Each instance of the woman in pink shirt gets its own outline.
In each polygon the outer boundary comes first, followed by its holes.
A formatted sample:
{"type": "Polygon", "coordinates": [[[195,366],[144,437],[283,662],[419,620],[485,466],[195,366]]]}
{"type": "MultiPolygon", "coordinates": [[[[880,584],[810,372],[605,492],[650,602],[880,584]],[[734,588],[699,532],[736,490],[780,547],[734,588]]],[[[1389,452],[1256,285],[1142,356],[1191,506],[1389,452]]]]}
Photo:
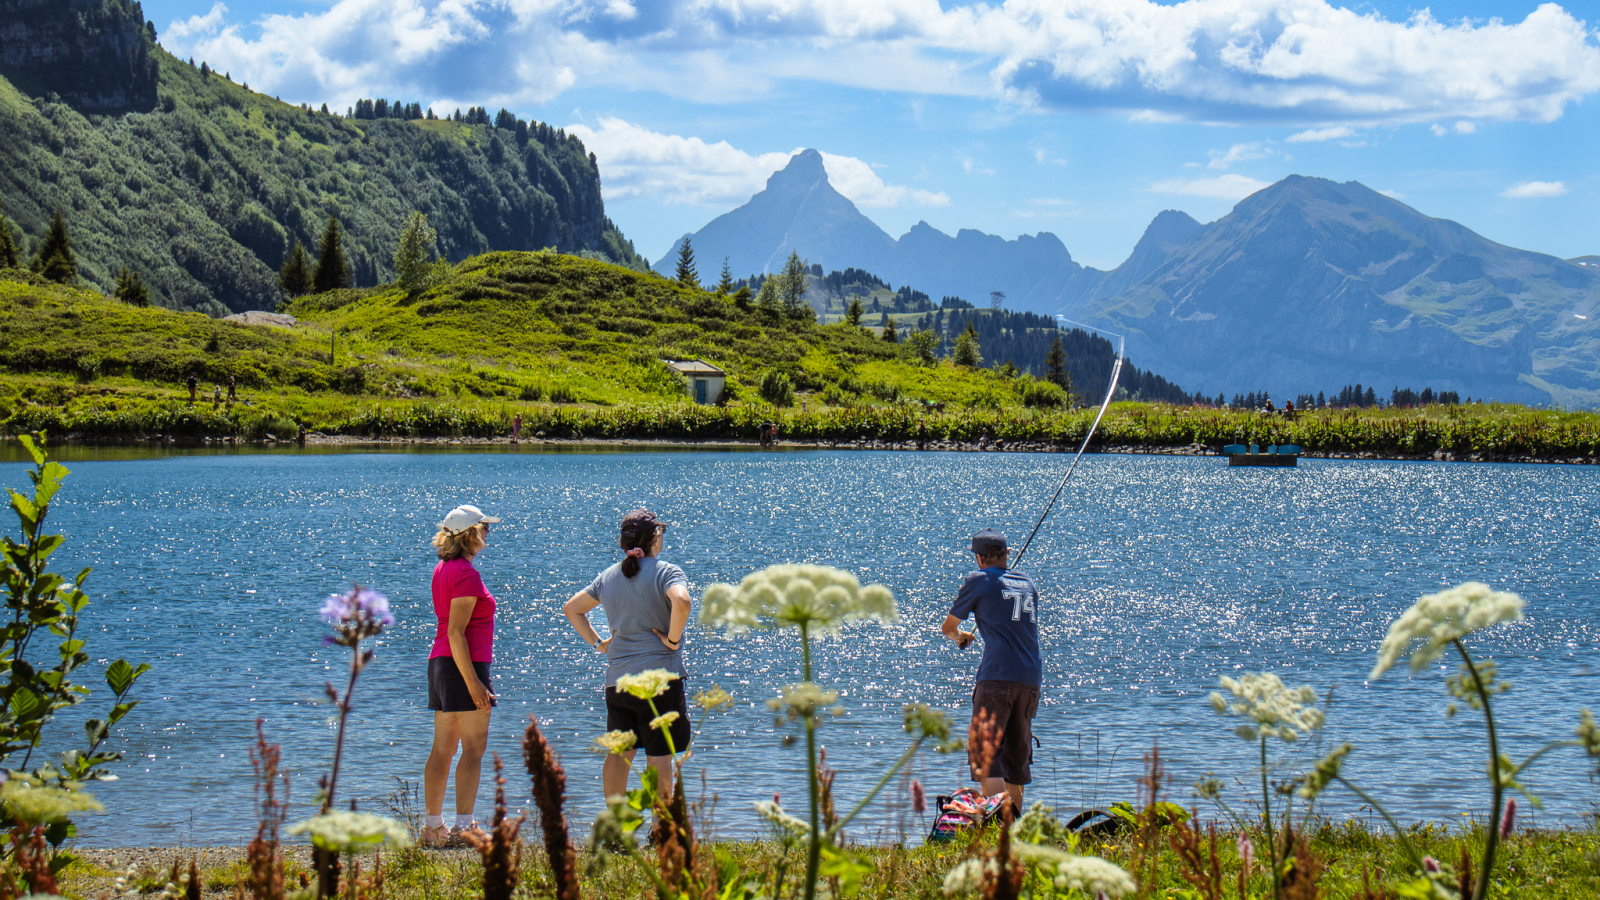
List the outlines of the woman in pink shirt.
{"type": "Polygon", "coordinates": [[[461,841],[463,833],[477,828],[473,812],[492,708],[497,700],[490,687],[495,602],[471,562],[486,545],[491,524],[502,520],[484,514],[476,506],[464,505],[449,512],[432,541],[439,559],[432,576],[432,602],[438,622],[428,667],[428,707],[434,711],[434,738],[423,776],[427,820],[420,839],[425,846],[444,846],[461,841]],[[451,764],[459,746],[461,757],[456,769],[456,814],[454,828],[447,828],[442,808],[451,764]]]}

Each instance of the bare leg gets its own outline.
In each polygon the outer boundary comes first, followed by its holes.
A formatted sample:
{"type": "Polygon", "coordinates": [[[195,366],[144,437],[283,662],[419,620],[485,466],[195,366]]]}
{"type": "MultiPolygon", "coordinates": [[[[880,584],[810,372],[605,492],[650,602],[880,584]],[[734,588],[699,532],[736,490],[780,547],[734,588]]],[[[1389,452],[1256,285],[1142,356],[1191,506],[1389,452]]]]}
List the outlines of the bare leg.
{"type": "Polygon", "coordinates": [[[424,777],[425,808],[428,815],[442,815],[444,797],[449,775],[450,766],[459,742],[459,717],[466,714],[458,713],[434,712],[434,740],[425,766],[424,777]]]}
{"type": "Polygon", "coordinates": [[[671,800],[675,791],[674,757],[670,756],[648,757],[648,763],[658,774],[659,793],[666,800],[671,800]]]}
{"type": "Polygon", "coordinates": [[[470,712],[455,713],[460,719],[459,733],[461,749],[461,756],[455,771],[456,793],[456,814],[461,815],[472,813],[480,778],[481,762],[486,749],[490,710],[475,710],[470,712]]]}
{"type": "Polygon", "coordinates": [[[622,754],[608,754],[603,764],[602,781],[604,794],[608,798],[626,793],[630,766],[636,754],[635,749],[622,754]]]}
{"type": "Polygon", "coordinates": [[[1022,809],[1023,791],[1023,786],[1009,783],[998,777],[989,777],[980,780],[982,794],[987,798],[1004,792],[1008,794],[1014,813],[1020,813],[1022,809]]]}

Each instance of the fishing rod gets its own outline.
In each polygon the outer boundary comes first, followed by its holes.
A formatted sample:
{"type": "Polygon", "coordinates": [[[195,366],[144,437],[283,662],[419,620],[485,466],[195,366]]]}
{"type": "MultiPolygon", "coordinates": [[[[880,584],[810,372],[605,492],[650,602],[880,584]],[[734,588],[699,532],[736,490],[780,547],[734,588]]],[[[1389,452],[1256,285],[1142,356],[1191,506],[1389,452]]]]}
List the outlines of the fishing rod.
{"type": "Polygon", "coordinates": [[[1124,360],[1125,336],[1057,316],[1059,321],[1117,337],[1119,341],[1117,353],[1112,370],[1106,395],[1091,426],[1074,458],[1022,547],[1010,563],[1010,568],[1016,568],[1075,470],[1107,409],[1113,397],[1124,360]]]}

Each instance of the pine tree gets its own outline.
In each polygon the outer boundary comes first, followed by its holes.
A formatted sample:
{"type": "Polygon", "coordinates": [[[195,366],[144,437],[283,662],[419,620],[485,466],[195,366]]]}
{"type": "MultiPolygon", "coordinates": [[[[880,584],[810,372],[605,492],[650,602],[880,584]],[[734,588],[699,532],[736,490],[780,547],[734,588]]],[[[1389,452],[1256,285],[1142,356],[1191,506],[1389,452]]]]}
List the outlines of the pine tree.
{"type": "Polygon", "coordinates": [[[0,268],[19,268],[21,264],[21,253],[15,241],[10,222],[4,215],[0,213],[0,268]]]}
{"type": "Polygon", "coordinates": [[[750,310],[752,298],[752,293],[748,285],[742,285],[733,293],[733,299],[736,307],[742,310],[750,310]]]}
{"type": "Polygon", "coordinates": [[[1071,379],[1067,369],[1067,357],[1061,337],[1058,333],[1054,338],[1045,359],[1045,366],[1047,374],[1047,380],[1070,392],[1071,388],[1071,379]]]}
{"type": "Polygon", "coordinates": [[[731,294],[735,290],[728,258],[725,256],[724,262],[719,283],[717,287],[717,293],[726,296],[731,294]]]}
{"type": "Polygon", "coordinates": [[[969,319],[965,330],[958,336],[953,349],[952,360],[955,365],[974,368],[982,365],[982,360],[979,337],[973,322],[969,319]]]}
{"type": "Polygon", "coordinates": [[[676,280],[680,285],[693,289],[699,289],[698,276],[696,271],[690,238],[686,236],[680,247],[676,271],[676,280]]]}
{"type": "Polygon", "coordinates": [[[779,277],[779,289],[785,311],[791,314],[798,313],[807,306],[804,297],[808,284],[808,275],[809,265],[799,257],[797,250],[792,250],[779,277]]]}
{"type": "Polygon", "coordinates": [[[129,305],[137,307],[147,307],[149,303],[149,292],[137,271],[124,267],[119,272],[114,294],[115,298],[129,305]]]}
{"type": "Polygon", "coordinates": [[[864,312],[859,295],[852,295],[850,302],[847,307],[845,313],[845,319],[846,323],[853,327],[859,327],[864,312]]]}
{"type": "Polygon", "coordinates": [[[32,270],[49,280],[65,284],[77,278],[77,267],[69,236],[63,211],[58,207],[43,242],[30,266],[32,270]]]}
{"type": "Polygon", "coordinates": [[[303,244],[297,240],[293,248],[286,258],[279,275],[279,288],[290,297],[298,297],[310,293],[313,287],[313,267],[303,244]]]}
{"type": "Polygon", "coordinates": [[[317,293],[352,287],[352,280],[349,263],[342,245],[342,234],[337,217],[330,216],[323,236],[320,242],[318,257],[313,277],[313,290],[317,293]]]}
{"type": "Polygon", "coordinates": [[[885,312],[882,317],[883,328],[881,336],[883,341],[891,343],[898,343],[898,336],[895,324],[892,318],[885,312]]]}
{"type": "Polygon", "coordinates": [[[399,285],[410,293],[417,293],[427,288],[431,268],[428,258],[437,238],[437,232],[428,225],[427,216],[415,210],[407,219],[399,239],[393,262],[399,285]]]}

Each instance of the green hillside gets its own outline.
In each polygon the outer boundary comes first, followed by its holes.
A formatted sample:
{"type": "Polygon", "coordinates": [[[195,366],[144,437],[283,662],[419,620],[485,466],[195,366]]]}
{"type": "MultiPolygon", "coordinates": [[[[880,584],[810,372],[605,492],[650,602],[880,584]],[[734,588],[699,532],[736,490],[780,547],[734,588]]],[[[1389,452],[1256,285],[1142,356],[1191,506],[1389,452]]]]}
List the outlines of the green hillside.
{"type": "Polygon", "coordinates": [[[25,95],[3,78],[0,84],[0,210],[12,219],[25,249],[34,248],[57,207],[65,211],[86,283],[109,292],[122,266],[140,271],[158,306],[217,314],[250,309],[272,310],[279,301],[276,272],[297,239],[312,250],[329,214],[341,218],[356,285],[375,285],[392,279],[391,258],[405,215],[423,210],[439,233],[438,252],[453,261],[494,249],[533,250],[550,247],[643,268],[644,262],[604,215],[597,166],[578,139],[539,123],[519,129],[441,120],[349,119],[282,103],[151,48],[159,69],[159,102],[149,113],[87,115],[64,103],[25,95]]]}

